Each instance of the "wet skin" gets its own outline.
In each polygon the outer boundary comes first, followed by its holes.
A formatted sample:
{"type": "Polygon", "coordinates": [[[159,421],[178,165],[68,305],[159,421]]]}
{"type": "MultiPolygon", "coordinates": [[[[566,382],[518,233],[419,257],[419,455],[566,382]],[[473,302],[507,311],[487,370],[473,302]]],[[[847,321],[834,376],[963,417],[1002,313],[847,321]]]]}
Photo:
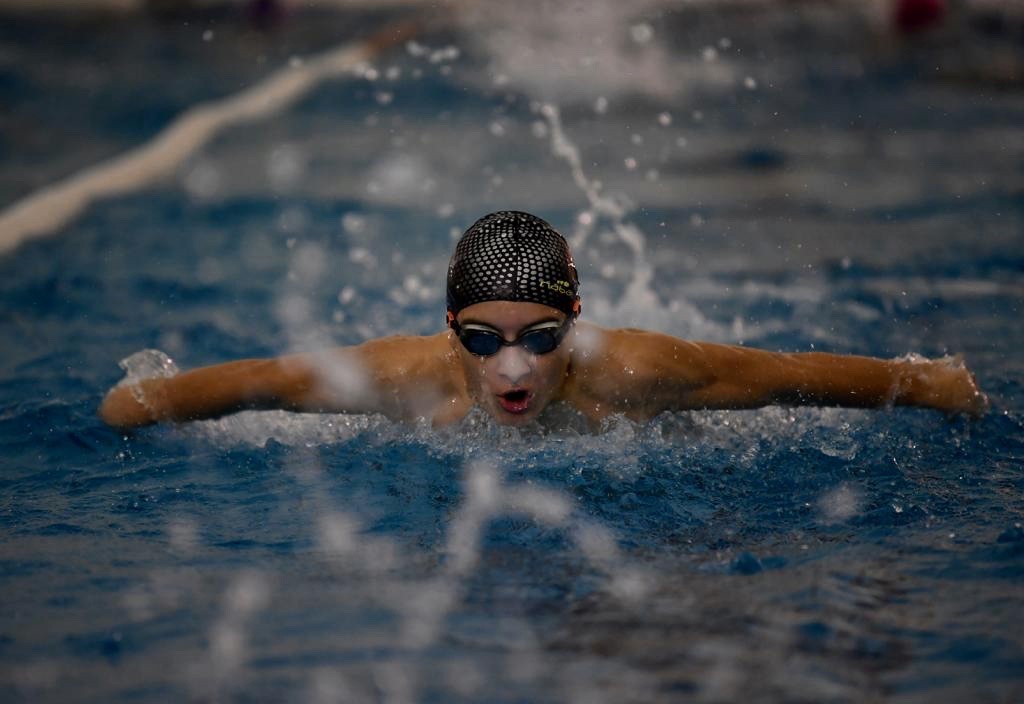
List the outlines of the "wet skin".
{"type": "MultiPolygon", "coordinates": [[[[502,346],[496,354],[488,357],[477,356],[465,349],[454,332],[449,334],[450,343],[458,357],[470,397],[500,423],[507,425],[523,425],[533,420],[552,402],[559,400],[569,371],[572,349],[573,332],[571,330],[558,348],[546,354],[533,354],[520,345],[502,346]]],[[[469,306],[459,312],[457,319],[460,325],[479,325],[495,331],[508,342],[512,342],[532,327],[544,323],[565,321],[566,315],[558,310],[538,303],[499,301],[488,301],[469,306]]]]}

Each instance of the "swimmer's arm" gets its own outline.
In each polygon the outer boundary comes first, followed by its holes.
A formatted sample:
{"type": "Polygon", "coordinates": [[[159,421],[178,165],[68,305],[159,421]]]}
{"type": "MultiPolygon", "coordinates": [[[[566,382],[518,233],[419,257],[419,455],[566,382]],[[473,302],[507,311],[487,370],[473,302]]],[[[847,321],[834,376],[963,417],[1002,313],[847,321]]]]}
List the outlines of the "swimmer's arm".
{"type": "Polygon", "coordinates": [[[134,383],[118,385],[107,394],[99,409],[100,416],[107,424],[120,428],[136,427],[164,421],[177,422],[215,418],[242,410],[266,408],[283,408],[299,405],[315,384],[309,366],[289,358],[242,360],[195,369],[171,377],[144,379],[134,383]]]}
{"type": "Polygon", "coordinates": [[[409,417],[421,412],[429,416],[431,408],[419,406],[419,399],[434,401],[441,393],[431,393],[437,384],[430,379],[429,350],[436,346],[431,338],[400,337],[373,341],[359,346],[318,354],[293,355],[270,359],[242,360],[200,368],[166,378],[145,379],[130,385],[118,385],[108,393],[99,410],[100,417],[109,425],[120,428],[131,428],[159,422],[177,422],[210,419],[245,410],[280,410],[334,413],[382,413],[394,417],[409,417]]]}
{"type": "Polygon", "coordinates": [[[609,331],[611,379],[617,378],[622,412],[639,417],[649,417],[665,410],[754,408],[773,404],[840,406],[873,408],[894,405],[930,407],[950,413],[983,414],[989,405],[986,396],[978,389],[973,376],[961,362],[953,359],[925,360],[896,359],[888,360],[860,356],[819,353],[779,353],[736,346],[685,341],[665,335],[635,331],[609,331]]]}
{"type": "Polygon", "coordinates": [[[899,405],[931,408],[951,413],[983,414],[988,406],[988,399],[979,389],[973,376],[960,360],[949,358],[934,360],[919,358],[880,359],[862,356],[821,353],[778,353],[732,346],[701,344],[705,361],[713,375],[710,382],[688,393],[689,401],[699,406],[715,408],[746,408],[772,404],[836,406],[871,408],[899,405]]]}

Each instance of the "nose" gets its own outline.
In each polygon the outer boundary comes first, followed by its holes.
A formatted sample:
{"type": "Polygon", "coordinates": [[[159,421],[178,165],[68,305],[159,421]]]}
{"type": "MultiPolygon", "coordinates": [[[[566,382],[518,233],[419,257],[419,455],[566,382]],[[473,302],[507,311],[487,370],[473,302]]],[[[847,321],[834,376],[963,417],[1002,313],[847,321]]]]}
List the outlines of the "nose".
{"type": "Polygon", "coordinates": [[[496,355],[496,370],[499,375],[510,384],[515,385],[532,371],[534,355],[533,355],[520,346],[502,347],[496,355]]]}

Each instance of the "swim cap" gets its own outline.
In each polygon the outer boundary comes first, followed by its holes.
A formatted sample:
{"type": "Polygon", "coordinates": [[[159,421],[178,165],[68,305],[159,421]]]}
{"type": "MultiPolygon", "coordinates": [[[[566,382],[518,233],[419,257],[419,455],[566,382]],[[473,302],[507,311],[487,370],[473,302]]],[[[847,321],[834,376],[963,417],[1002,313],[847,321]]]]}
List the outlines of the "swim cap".
{"type": "Polygon", "coordinates": [[[449,312],[454,315],[467,306],[486,301],[519,301],[545,304],[573,316],[579,311],[577,294],[579,286],[577,271],[565,239],[544,220],[528,213],[516,211],[502,211],[483,216],[463,234],[450,261],[447,280],[447,304],[449,312]]]}

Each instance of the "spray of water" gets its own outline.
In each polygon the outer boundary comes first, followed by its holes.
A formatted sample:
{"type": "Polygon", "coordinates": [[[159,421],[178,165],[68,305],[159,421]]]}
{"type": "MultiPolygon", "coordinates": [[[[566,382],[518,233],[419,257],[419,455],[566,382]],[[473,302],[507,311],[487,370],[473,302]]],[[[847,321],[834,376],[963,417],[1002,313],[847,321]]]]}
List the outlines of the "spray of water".
{"type": "Polygon", "coordinates": [[[194,664],[190,679],[194,693],[203,698],[217,700],[230,696],[231,692],[244,683],[244,666],[248,657],[247,630],[251,622],[268,604],[272,591],[268,578],[258,571],[245,571],[234,578],[227,587],[223,595],[223,602],[220,616],[211,627],[208,634],[209,644],[205,659],[194,664]]]}
{"type": "Polygon", "coordinates": [[[655,329],[673,328],[676,321],[683,319],[695,330],[720,336],[720,331],[693,306],[683,300],[675,299],[666,307],[652,289],[655,273],[647,255],[646,239],[642,231],[634,224],[628,221],[629,209],[624,200],[602,193],[601,182],[588,178],[583,168],[579,151],[564,129],[558,107],[548,102],[536,106],[547,125],[553,154],[567,163],[573,180],[586,199],[588,207],[579,214],[576,229],[569,244],[575,249],[581,249],[594,229],[601,222],[607,222],[613,232],[632,254],[632,276],[624,292],[617,302],[596,298],[588,307],[589,314],[603,324],[615,326],[637,326],[655,329]]]}

